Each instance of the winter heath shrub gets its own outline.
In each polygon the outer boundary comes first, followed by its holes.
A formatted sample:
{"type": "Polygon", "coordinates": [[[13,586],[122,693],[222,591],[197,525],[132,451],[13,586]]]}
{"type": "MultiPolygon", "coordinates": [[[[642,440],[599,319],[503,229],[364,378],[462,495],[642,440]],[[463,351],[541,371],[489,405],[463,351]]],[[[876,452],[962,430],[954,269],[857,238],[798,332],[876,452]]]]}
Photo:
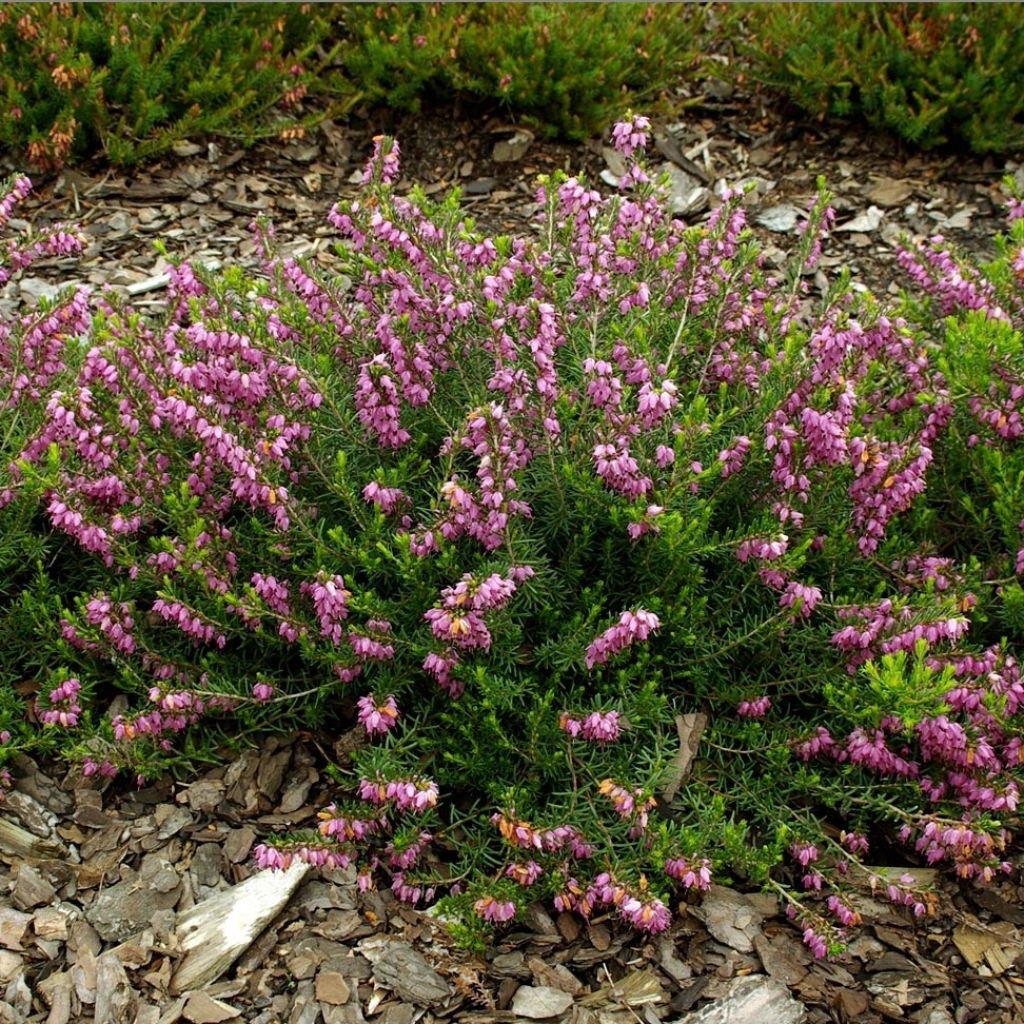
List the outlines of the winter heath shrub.
{"type": "Polygon", "coordinates": [[[0,8],[0,84],[5,102],[5,116],[0,121],[0,141],[25,152],[31,165],[45,170],[58,167],[68,160],[101,152],[114,164],[127,165],[165,153],[179,140],[211,133],[251,140],[286,131],[301,136],[304,123],[295,116],[312,82],[318,82],[322,63],[314,50],[329,34],[331,20],[308,4],[9,3],[0,8]]]}
{"type": "Polygon", "coordinates": [[[334,768],[338,794],[309,831],[267,836],[255,853],[259,864],[355,865],[363,885],[385,884],[413,904],[445,897],[444,914],[464,942],[480,943],[537,897],[584,916],[607,911],[649,933],[669,926],[673,895],[701,893],[715,877],[770,887],[784,897],[814,952],[825,955],[858,920],[850,892],[872,884],[910,913],[927,914],[931,899],[907,878],[882,881],[866,867],[879,841],[981,882],[1004,870],[1008,830],[1018,819],[1023,685],[1013,651],[1022,618],[1020,397],[1021,225],[1017,219],[994,267],[973,270],[936,244],[900,257],[922,297],[885,310],[840,279],[821,303],[807,296],[802,272],[814,266],[833,218],[824,189],[810,205],[801,242],[783,274],[771,275],[746,225],[742,194],[730,193],[703,227],[675,221],[643,165],[648,123],[638,116],[616,126],[612,139],[630,166],[610,198],[575,177],[541,179],[536,237],[482,237],[451,197],[437,206],[417,191],[398,196],[399,144],[379,137],[359,198],[332,208],[342,275],[275,254],[270,226],[254,224],[265,272],[173,270],[167,316],[148,321],[106,295],[93,296],[95,317],[65,326],[44,367],[25,324],[7,333],[5,359],[39,395],[23,428],[5,440],[3,514],[30,514],[93,571],[84,588],[24,593],[13,603],[35,623],[34,663],[7,662],[10,679],[35,669],[37,694],[19,702],[89,775],[158,773],[207,735],[290,725],[356,731],[351,760],[334,768]]]}
{"type": "Polygon", "coordinates": [[[682,77],[695,75],[701,66],[703,11],[698,5],[559,3],[405,3],[376,5],[344,4],[338,8],[348,42],[341,57],[347,75],[368,100],[395,108],[416,110],[431,95],[447,99],[458,93],[503,106],[549,137],[580,139],[600,133],[633,102],[654,100],[682,77]]]}
{"type": "Polygon", "coordinates": [[[1020,55],[1024,42],[1024,14],[1019,5],[974,3],[806,4],[787,3],[747,8],[753,76],[782,90],[796,103],[813,115],[858,116],[927,149],[944,143],[965,143],[977,153],[1017,151],[1024,147],[1024,99],[1018,86],[1020,55]]]}

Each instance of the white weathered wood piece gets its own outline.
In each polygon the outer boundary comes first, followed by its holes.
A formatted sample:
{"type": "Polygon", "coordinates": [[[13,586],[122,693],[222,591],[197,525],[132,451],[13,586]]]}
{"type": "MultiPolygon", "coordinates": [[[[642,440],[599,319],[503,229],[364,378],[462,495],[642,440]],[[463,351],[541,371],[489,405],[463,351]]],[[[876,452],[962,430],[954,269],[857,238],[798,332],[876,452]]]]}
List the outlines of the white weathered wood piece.
{"type": "Polygon", "coordinates": [[[179,948],[187,952],[171,979],[171,992],[176,994],[205,986],[218,978],[245,951],[285,905],[310,870],[308,865],[295,861],[284,871],[263,870],[229,889],[213,895],[182,914],[175,928],[174,937],[179,948]]]}

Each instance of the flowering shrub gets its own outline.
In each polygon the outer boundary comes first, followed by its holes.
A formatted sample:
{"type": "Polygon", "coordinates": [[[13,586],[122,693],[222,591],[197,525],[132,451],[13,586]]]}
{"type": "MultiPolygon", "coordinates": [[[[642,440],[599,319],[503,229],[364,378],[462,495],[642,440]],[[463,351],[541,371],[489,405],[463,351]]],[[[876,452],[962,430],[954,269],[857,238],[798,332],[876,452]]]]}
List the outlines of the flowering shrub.
{"type": "MultiPolygon", "coordinates": [[[[481,237],[452,198],[435,207],[420,193],[397,196],[398,143],[379,138],[360,198],[332,208],[344,277],[274,253],[270,226],[254,224],[266,273],[172,271],[168,315],[152,322],[100,294],[91,324],[77,299],[6,328],[0,353],[7,407],[0,515],[44,519],[74,571],[56,581],[25,584],[3,613],[36,629],[32,648],[2,662],[9,679],[39,679],[29,712],[90,775],[154,774],[178,756],[180,735],[199,743],[208,721],[354,728],[363,741],[337,773],[338,795],[313,831],[267,837],[255,853],[260,864],[356,865],[362,885],[387,884],[412,903],[444,896],[451,927],[473,943],[539,896],[586,917],[603,908],[652,933],[670,924],[672,896],[733,878],[779,890],[816,953],[826,953],[857,920],[849,887],[879,881],[863,866],[876,840],[903,841],[908,854],[983,882],[999,871],[1018,804],[1024,685],[1010,645],[1020,634],[1024,467],[1018,431],[1022,388],[1021,206],[996,263],[983,271],[961,263],[938,242],[900,257],[925,295],[885,312],[840,281],[823,304],[809,302],[800,275],[816,262],[832,218],[824,189],[810,206],[800,247],[783,276],[770,275],[746,226],[742,194],[729,194],[704,227],[674,221],[641,162],[648,124],[640,117],[617,126],[613,141],[630,162],[617,195],[605,198],[576,177],[542,178],[537,238],[481,237]]],[[[929,898],[902,879],[882,886],[896,904],[927,913],[929,898]]]]}
{"type": "Polygon", "coordinates": [[[1024,145],[1024,100],[1013,84],[1018,78],[1019,54],[1024,43],[1024,17],[1018,5],[963,3],[844,3],[809,5],[787,3],[741,11],[749,19],[751,72],[755,78],[782,89],[794,102],[816,116],[859,116],[873,125],[893,132],[910,142],[928,149],[945,143],[964,143],[977,153],[1019,151],[1024,145]]]}
{"type": "Polygon", "coordinates": [[[63,3],[9,3],[0,8],[0,86],[5,100],[5,116],[0,122],[0,142],[24,150],[31,165],[44,169],[57,168],[68,159],[102,151],[114,164],[130,164],[165,152],[178,140],[209,132],[253,139],[286,131],[301,134],[303,126],[292,116],[321,70],[314,49],[330,32],[330,19],[299,5],[180,4],[159,6],[135,3],[91,4],[63,3]],[[278,106],[277,123],[268,123],[268,113],[278,106]]]}
{"type": "Polygon", "coordinates": [[[550,137],[581,139],[600,132],[632,102],[653,101],[682,77],[696,77],[703,65],[703,11],[698,5],[626,4],[577,3],[571,6],[557,3],[504,4],[461,3],[344,4],[339,7],[348,43],[340,57],[347,74],[368,99],[392,109],[416,109],[432,95],[448,97],[455,93],[504,106],[550,137]]]}

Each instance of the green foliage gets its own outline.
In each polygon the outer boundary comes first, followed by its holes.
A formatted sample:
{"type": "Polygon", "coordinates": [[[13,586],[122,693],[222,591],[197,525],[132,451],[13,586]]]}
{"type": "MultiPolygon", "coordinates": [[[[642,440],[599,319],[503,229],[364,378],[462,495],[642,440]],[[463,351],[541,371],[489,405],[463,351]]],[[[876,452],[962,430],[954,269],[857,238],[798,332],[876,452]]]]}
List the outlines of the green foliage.
{"type": "Polygon", "coordinates": [[[324,13],[303,12],[298,4],[11,3],[0,8],[0,89],[6,112],[0,123],[0,142],[26,151],[32,165],[47,168],[100,151],[114,164],[125,165],[160,155],[181,139],[210,133],[246,141],[287,131],[300,134],[306,122],[285,108],[296,107],[325,62],[314,50],[329,34],[330,22],[324,13]]]}
{"type": "Polygon", "coordinates": [[[368,100],[415,111],[426,96],[448,97],[454,92],[501,104],[547,135],[579,140],[604,129],[629,106],[653,101],[680,76],[693,76],[700,66],[701,9],[696,5],[560,3],[407,3],[383,5],[342,5],[342,20],[350,39],[342,58],[343,66],[368,100]]]}
{"type": "Polygon", "coordinates": [[[1024,93],[1019,87],[1024,38],[1024,9],[1018,4],[960,3],[865,3],[807,4],[783,3],[748,9],[753,77],[782,90],[805,111],[818,116],[860,117],[923,148],[964,143],[977,153],[1018,151],[1024,147],[1024,93]]]}
{"type": "MultiPolygon", "coordinates": [[[[478,947],[536,896],[583,912],[608,904],[639,927],[665,927],[672,888],[705,889],[712,875],[782,890],[787,852],[815,893],[827,858],[853,867],[826,880],[836,914],[867,839],[834,841],[838,827],[857,829],[984,881],[1001,869],[1008,827],[1018,823],[1024,683],[1012,652],[1021,641],[1024,508],[1024,217],[1018,216],[991,266],[977,267],[936,246],[898,254],[917,291],[891,308],[859,297],[843,277],[822,303],[804,302],[800,284],[831,215],[823,185],[785,273],[773,277],[746,225],[742,196],[729,194],[707,224],[689,229],[667,215],[664,193],[636,165],[619,193],[606,198],[561,173],[545,180],[538,235],[486,240],[461,217],[457,202],[395,195],[396,152],[380,138],[363,195],[333,208],[340,275],[273,255],[266,225],[255,225],[267,272],[172,270],[167,311],[149,320],[106,295],[90,320],[84,296],[65,296],[11,321],[0,343],[0,512],[12,533],[0,606],[0,716],[18,744],[55,747],[93,773],[184,771],[255,731],[298,726],[359,737],[335,773],[339,799],[321,813],[320,832],[276,837],[259,862],[281,867],[292,856],[383,870],[403,900],[451,892],[445,911],[464,943],[478,947]]],[[[639,118],[614,130],[620,149],[641,145],[647,124],[639,118]]],[[[838,937],[816,918],[800,916],[822,956],[838,937]]],[[[921,898],[897,886],[889,898],[925,910],[921,898]]],[[[71,251],[58,235],[38,251],[71,251]]]]}

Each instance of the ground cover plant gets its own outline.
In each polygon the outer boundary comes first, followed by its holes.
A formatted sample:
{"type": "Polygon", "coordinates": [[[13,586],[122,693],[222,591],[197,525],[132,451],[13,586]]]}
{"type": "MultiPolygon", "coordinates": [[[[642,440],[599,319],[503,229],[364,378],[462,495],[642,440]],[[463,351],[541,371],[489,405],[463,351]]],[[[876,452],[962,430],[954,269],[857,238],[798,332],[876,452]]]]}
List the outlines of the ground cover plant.
{"type": "Polygon", "coordinates": [[[928,148],[947,143],[965,144],[977,153],[1018,151],[1024,147],[1024,98],[1019,87],[1019,54],[1024,43],[1024,13],[1017,4],[944,3],[783,4],[748,9],[752,76],[784,91],[789,98],[814,116],[863,117],[870,125],[893,132],[913,144],[928,148]]]}
{"type": "Polygon", "coordinates": [[[303,121],[296,111],[313,81],[321,94],[330,90],[322,72],[331,54],[315,52],[319,43],[327,43],[331,20],[308,4],[11,3],[0,8],[0,87],[7,115],[0,121],[0,142],[25,153],[30,164],[44,170],[100,152],[115,165],[127,165],[162,154],[180,140],[211,133],[247,142],[283,132],[302,133],[303,121]]]}
{"type": "MultiPolygon", "coordinates": [[[[618,195],[606,199],[575,177],[542,181],[539,237],[481,237],[456,203],[396,194],[398,144],[379,138],[361,196],[331,211],[346,271],[339,277],[274,252],[270,226],[254,224],[266,262],[263,277],[176,267],[167,317],[149,321],[106,295],[67,294],[6,324],[0,334],[2,631],[0,755],[58,749],[99,785],[120,772],[142,779],[217,757],[232,736],[294,725],[350,735],[350,760],[335,767],[338,795],[312,832],[268,837],[256,852],[260,864],[355,864],[361,878],[419,904],[441,896],[453,930],[475,944],[539,896],[586,916],[605,909],[652,933],[669,925],[673,894],[697,894],[715,879],[770,887],[786,899],[816,954],[826,954],[858,920],[850,892],[872,882],[909,913],[927,914],[930,896],[905,878],[879,880],[866,865],[889,846],[982,883],[1003,869],[1019,803],[1022,680],[1013,652],[1024,618],[1024,461],[1022,457],[1024,206],[1011,203],[1012,231],[987,269],[961,262],[940,239],[900,256],[915,297],[886,310],[839,279],[823,302],[810,302],[803,285],[833,221],[824,190],[809,207],[802,243],[783,273],[770,275],[744,223],[743,195],[730,193],[705,227],[674,221],[640,161],[648,124],[640,117],[617,125],[613,141],[629,162],[618,195]]],[[[41,253],[74,251],[72,231],[12,244],[2,280],[41,253]]],[[[17,179],[0,209],[4,223],[29,184],[17,179]]]]}
{"type": "Polygon", "coordinates": [[[496,105],[549,135],[578,139],[598,133],[635,99],[653,101],[680,76],[694,76],[700,67],[701,8],[636,4],[400,4],[61,4],[13,3],[0,8],[0,88],[10,115],[0,123],[0,141],[25,154],[30,165],[45,170],[98,154],[116,165],[130,165],[166,153],[176,142],[214,134],[248,145],[267,136],[296,137],[323,116],[344,114],[357,100],[408,111],[430,97],[462,95],[496,105]]]}
{"type": "Polygon", "coordinates": [[[499,105],[545,135],[576,140],[598,135],[633,102],[651,103],[678,81],[695,78],[702,68],[703,12],[699,5],[510,3],[405,3],[377,5],[341,5],[340,16],[348,41],[341,58],[343,69],[365,98],[391,108],[418,110],[423,102],[458,94],[499,105]]]}

